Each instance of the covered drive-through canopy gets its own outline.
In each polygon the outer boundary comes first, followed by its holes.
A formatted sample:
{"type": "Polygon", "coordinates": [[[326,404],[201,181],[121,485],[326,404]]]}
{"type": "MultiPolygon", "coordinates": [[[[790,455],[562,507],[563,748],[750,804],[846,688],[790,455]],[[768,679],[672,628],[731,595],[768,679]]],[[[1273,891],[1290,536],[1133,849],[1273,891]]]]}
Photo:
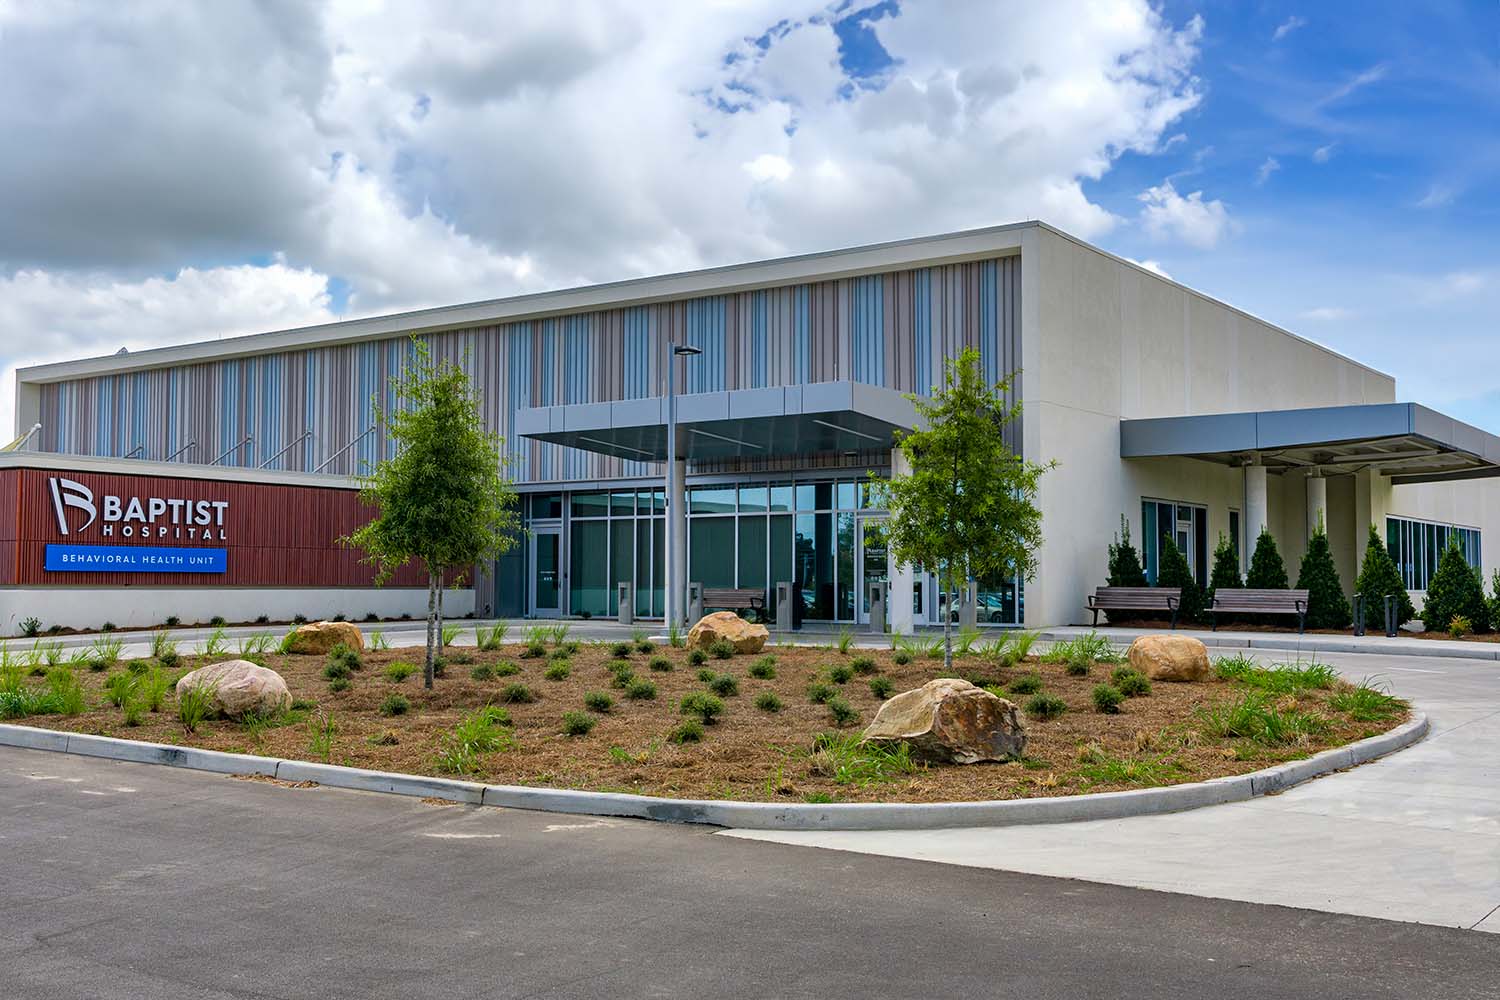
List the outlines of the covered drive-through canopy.
{"type": "MultiPolygon", "coordinates": [[[[696,461],[737,457],[762,457],[892,448],[896,431],[916,426],[916,411],[911,401],[897,391],[863,383],[844,381],[790,386],[684,394],[676,397],[680,456],[696,461]]],[[[632,460],[665,460],[667,453],[667,397],[651,397],[642,399],[528,408],[516,413],[516,432],[525,437],[632,460]]]]}
{"type": "Polygon", "coordinates": [[[1389,403],[1121,420],[1121,457],[1189,457],[1235,466],[1265,466],[1269,471],[1302,469],[1323,475],[1372,469],[1390,477],[1395,485],[1500,476],[1500,437],[1415,403],[1389,403]]]}

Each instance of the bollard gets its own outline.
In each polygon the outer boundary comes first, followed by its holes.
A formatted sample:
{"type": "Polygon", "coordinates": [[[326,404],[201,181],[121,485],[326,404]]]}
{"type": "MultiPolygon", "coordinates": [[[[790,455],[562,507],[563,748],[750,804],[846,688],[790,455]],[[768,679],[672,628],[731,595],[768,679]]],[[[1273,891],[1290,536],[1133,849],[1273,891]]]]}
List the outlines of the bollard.
{"type": "Polygon", "coordinates": [[[1354,636],[1366,636],[1366,625],[1365,604],[1363,594],[1356,593],[1354,596],[1354,636]]]}
{"type": "Polygon", "coordinates": [[[887,590],[887,585],[885,581],[873,581],[868,584],[869,622],[870,629],[881,634],[887,630],[886,596],[887,590]]]}
{"type": "Polygon", "coordinates": [[[775,627],[778,632],[789,632],[795,628],[794,615],[794,601],[793,586],[791,582],[782,581],[777,583],[775,587],[775,600],[774,615],[775,627]]]}
{"type": "Polygon", "coordinates": [[[1386,637],[1394,638],[1397,634],[1396,612],[1397,604],[1397,599],[1395,595],[1387,595],[1384,599],[1386,632],[1386,637]]]}
{"type": "Polygon", "coordinates": [[[688,599],[687,604],[688,612],[687,621],[691,624],[695,624],[704,617],[703,586],[700,582],[688,582],[688,599]]]}
{"type": "Polygon", "coordinates": [[[617,614],[619,624],[633,624],[634,616],[634,584],[627,581],[622,581],[617,584],[617,614]]]}

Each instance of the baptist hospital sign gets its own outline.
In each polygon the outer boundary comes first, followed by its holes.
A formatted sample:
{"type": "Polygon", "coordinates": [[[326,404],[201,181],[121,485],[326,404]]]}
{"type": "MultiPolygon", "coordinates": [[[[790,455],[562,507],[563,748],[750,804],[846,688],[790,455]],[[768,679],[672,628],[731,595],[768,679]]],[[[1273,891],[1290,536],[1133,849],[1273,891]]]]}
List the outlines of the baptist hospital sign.
{"type": "MultiPolygon", "coordinates": [[[[68,477],[54,476],[47,481],[59,535],[70,538],[87,533],[97,538],[215,542],[227,541],[225,521],[230,501],[176,497],[99,495],[85,485],[68,477]]],[[[43,568],[49,572],[203,573],[226,573],[227,549],[206,546],[180,547],[145,545],[106,545],[69,543],[46,545],[43,568]]]]}

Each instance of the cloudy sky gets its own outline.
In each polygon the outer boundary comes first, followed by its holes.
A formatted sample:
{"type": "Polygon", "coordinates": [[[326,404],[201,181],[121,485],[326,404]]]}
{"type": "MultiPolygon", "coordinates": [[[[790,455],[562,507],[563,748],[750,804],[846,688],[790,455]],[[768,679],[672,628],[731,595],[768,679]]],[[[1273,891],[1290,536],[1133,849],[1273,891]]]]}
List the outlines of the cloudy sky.
{"type": "Polygon", "coordinates": [[[1401,393],[1500,431],[1500,3],[1384,0],[1344,3],[967,0],[540,0],[409,2],[0,0],[0,432],[10,428],[14,366],[1034,218],[1039,218],[1397,375],[1401,393]]]}

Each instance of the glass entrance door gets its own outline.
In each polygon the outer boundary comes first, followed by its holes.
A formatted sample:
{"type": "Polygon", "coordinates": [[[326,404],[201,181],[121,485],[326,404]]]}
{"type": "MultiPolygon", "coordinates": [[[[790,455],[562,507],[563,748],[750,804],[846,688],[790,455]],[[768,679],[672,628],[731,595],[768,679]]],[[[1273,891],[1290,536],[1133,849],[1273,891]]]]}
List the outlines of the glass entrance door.
{"type": "MultiPolygon", "coordinates": [[[[870,611],[869,588],[872,583],[889,581],[888,545],[885,531],[886,518],[861,516],[858,522],[857,531],[859,546],[857,555],[859,566],[856,576],[860,583],[860,593],[857,603],[858,623],[868,624],[870,611]]],[[[892,596],[887,593],[887,621],[889,621],[892,596]]]]}
{"type": "Polygon", "coordinates": [[[533,526],[531,536],[531,572],[530,605],[532,615],[536,617],[558,617],[561,613],[561,595],[562,591],[560,575],[561,555],[561,530],[557,527],[537,528],[533,526]]]}

